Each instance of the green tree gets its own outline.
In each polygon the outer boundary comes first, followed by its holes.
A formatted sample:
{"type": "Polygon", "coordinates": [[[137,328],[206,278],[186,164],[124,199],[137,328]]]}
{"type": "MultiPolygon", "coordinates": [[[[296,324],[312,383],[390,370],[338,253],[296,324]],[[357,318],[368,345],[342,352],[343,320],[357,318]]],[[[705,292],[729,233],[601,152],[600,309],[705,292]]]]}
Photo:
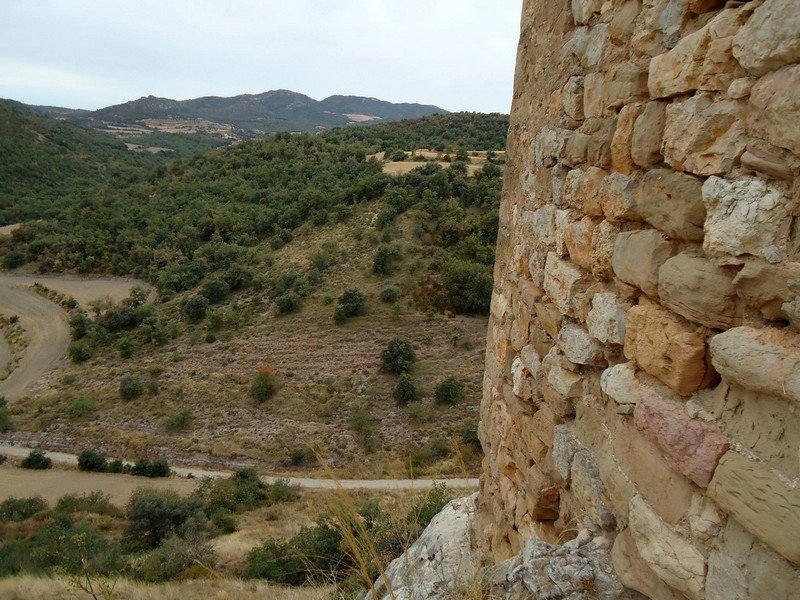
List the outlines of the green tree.
{"type": "Polygon", "coordinates": [[[448,377],[441,382],[435,389],[435,400],[437,404],[454,404],[463,398],[465,389],[464,383],[454,377],[448,377]]]}
{"type": "Polygon", "coordinates": [[[412,402],[419,400],[420,394],[412,377],[407,373],[401,373],[396,387],[393,393],[393,400],[399,405],[404,406],[412,402]]]}
{"type": "Polygon", "coordinates": [[[119,386],[119,394],[122,399],[128,401],[136,398],[144,392],[144,383],[137,377],[133,376],[129,376],[122,379],[119,386]]]}
{"type": "Polygon", "coordinates": [[[193,324],[199,323],[204,319],[209,306],[208,300],[203,295],[196,295],[188,298],[184,298],[181,303],[181,313],[184,319],[193,324]]]}
{"type": "Polygon", "coordinates": [[[249,392],[250,396],[255,399],[258,403],[263,403],[272,397],[276,390],[276,386],[274,376],[269,370],[260,370],[257,374],[252,383],[249,392]]]}
{"type": "Polygon", "coordinates": [[[416,360],[416,354],[413,345],[407,338],[401,337],[395,337],[389,341],[386,348],[382,352],[381,356],[382,360],[382,367],[384,371],[396,373],[404,373],[410,371],[416,360]]]}
{"type": "Polygon", "coordinates": [[[366,296],[360,290],[353,288],[345,291],[338,299],[338,305],[334,314],[334,321],[339,324],[343,323],[347,318],[364,314],[366,309],[366,296]]]}

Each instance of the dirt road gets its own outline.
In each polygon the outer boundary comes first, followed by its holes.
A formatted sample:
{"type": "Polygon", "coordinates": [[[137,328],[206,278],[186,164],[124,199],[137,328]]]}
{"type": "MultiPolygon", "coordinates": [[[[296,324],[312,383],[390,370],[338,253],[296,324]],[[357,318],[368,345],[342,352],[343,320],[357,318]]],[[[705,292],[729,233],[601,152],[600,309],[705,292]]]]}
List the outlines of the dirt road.
{"type": "MultiPolygon", "coordinates": [[[[82,279],[71,277],[50,277],[21,274],[0,273],[0,312],[9,316],[16,315],[30,342],[19,364],[9,377],[0,383],[0,394],[10,402],[14,402],[23,396],[27,388],[56,366],[65,353],[70,339],[66,314],[57,306],[26,287],[38,282],[49,288],[73,297],[85,308],[93,300],[107,296],[117,301],[127,297],[131,288],[136,285],[145,285],[138,281],[118,278],[82,279]]],[[[8,361],[8,350],[0,347],[0,361],[4,367],[8,361]]]]}
{"type": "MultiPolygon", "coordinates": [[[[190,468],[172,468],[181,478],[192,474],[196,479],[171,478],[160,480],[154,480],[127,475],[87,473],[73,470],[32,471],[3,466],[0,470],[0,501],[12,496],[40,495],[52,502],[65,494],[86,492],[98,489],[110,494],[114,503],[125,504],[132,491],[140,487],[156,487],[160,489],[172,489],[182,493],[191,491],[202,477],[229,477],[232,471],[212,471],[190,468]]],[[[359,489],[380,490],[428,490],[437,482],[443,482],[450,488],[478,488],[478,479],[441,479],[341,480],[270,476],[261,476],[264,483],[273,483],[279,479],[286,479],[293,485],[308,489],[328,490],[340,488],[351,490],[359,489]]],[[[0,454],[16,458],[26,457],[31,449],[0,444],[0,454]]],[[[76,455],[56,452],[46,452],[55,463],[66,465],[77,465],[76,455]]]]}

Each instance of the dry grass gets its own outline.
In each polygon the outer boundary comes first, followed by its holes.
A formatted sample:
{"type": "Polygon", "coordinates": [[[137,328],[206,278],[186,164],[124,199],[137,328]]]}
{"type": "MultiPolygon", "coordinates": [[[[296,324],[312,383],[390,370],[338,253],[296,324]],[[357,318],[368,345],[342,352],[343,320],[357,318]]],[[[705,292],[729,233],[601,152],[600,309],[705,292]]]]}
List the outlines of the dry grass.
{"type": "MultiPolygon", "coordinates": [[[[155,585],[151,585],[121,579],[110,583],[113,587],[113,600],[151,600],[155,598],[166,600],[206,599],[211,600],[249,600],[253,598],[260,598],[280,600],[321,600],[330,598],[332,587],[300,588],[287,588],[256,581],[244,581],[233,579],[195,580],[155,585]]],[[[0,579],[0,598],[7,600],[72,600],[92,597],[72,586],[67,578],[51,578],[27,576],[18,576],[10,578],[0,579]]],[[[99,580],[97,584],[104,584],[104,580],[99,580]]]]}

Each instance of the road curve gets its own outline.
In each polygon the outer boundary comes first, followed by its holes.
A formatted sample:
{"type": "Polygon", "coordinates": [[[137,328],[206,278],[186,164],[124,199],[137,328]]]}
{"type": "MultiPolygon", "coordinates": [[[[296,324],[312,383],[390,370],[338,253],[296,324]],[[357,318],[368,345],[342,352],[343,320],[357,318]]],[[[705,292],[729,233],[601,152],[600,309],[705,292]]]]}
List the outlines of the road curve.
{"type": "MultiPolygon", "coordinates": [[[[443,479],[402,479],[358,480],[320,479],[276,476],[262,476],[261,479],[266,483],[273,483],[279,479],[288,480],[291,485],[296,485],[301,488],[322,490],[339,489],[353,490],[357,489],[380,490],[426,490],[432,488],[434,483],[444,482],[449,488],[478,488],[478,479],[465,478],[443,479]]],[[[182,467],[171,468],[178,476],[185,477],[191,474],[195,478],[209,477],[216,478],[230,476],[234,471],[215,471],[182,467]]],[[[0,454],[7,456],[19,458],[27,456],[30,448],[0,444],[0,454]]],[[[77,455],[58,452],[45,453],[55,462],[72,465],[77,465],[77,455]]]]}

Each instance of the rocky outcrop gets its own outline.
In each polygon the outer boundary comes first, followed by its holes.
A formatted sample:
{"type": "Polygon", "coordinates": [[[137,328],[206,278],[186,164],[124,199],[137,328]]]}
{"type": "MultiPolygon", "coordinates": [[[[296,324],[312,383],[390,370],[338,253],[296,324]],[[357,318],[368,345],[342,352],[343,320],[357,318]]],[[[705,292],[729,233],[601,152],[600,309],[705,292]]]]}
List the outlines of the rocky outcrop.
{"type": "Polygon", "coordinates": [[[656,600],[796,598],[800,583],[800,178],[800,16],[796,0],[524,0],[502,205],[480,427],[485,458],[475,542],[503,562],[514,597],[582,598],[578,573],[592,571],[576,556],[565,558],[571,537],[607,557],[623,586],[656,600]],[[529,587],[550,564],[564,567],[557,576],[529,587]]]}

